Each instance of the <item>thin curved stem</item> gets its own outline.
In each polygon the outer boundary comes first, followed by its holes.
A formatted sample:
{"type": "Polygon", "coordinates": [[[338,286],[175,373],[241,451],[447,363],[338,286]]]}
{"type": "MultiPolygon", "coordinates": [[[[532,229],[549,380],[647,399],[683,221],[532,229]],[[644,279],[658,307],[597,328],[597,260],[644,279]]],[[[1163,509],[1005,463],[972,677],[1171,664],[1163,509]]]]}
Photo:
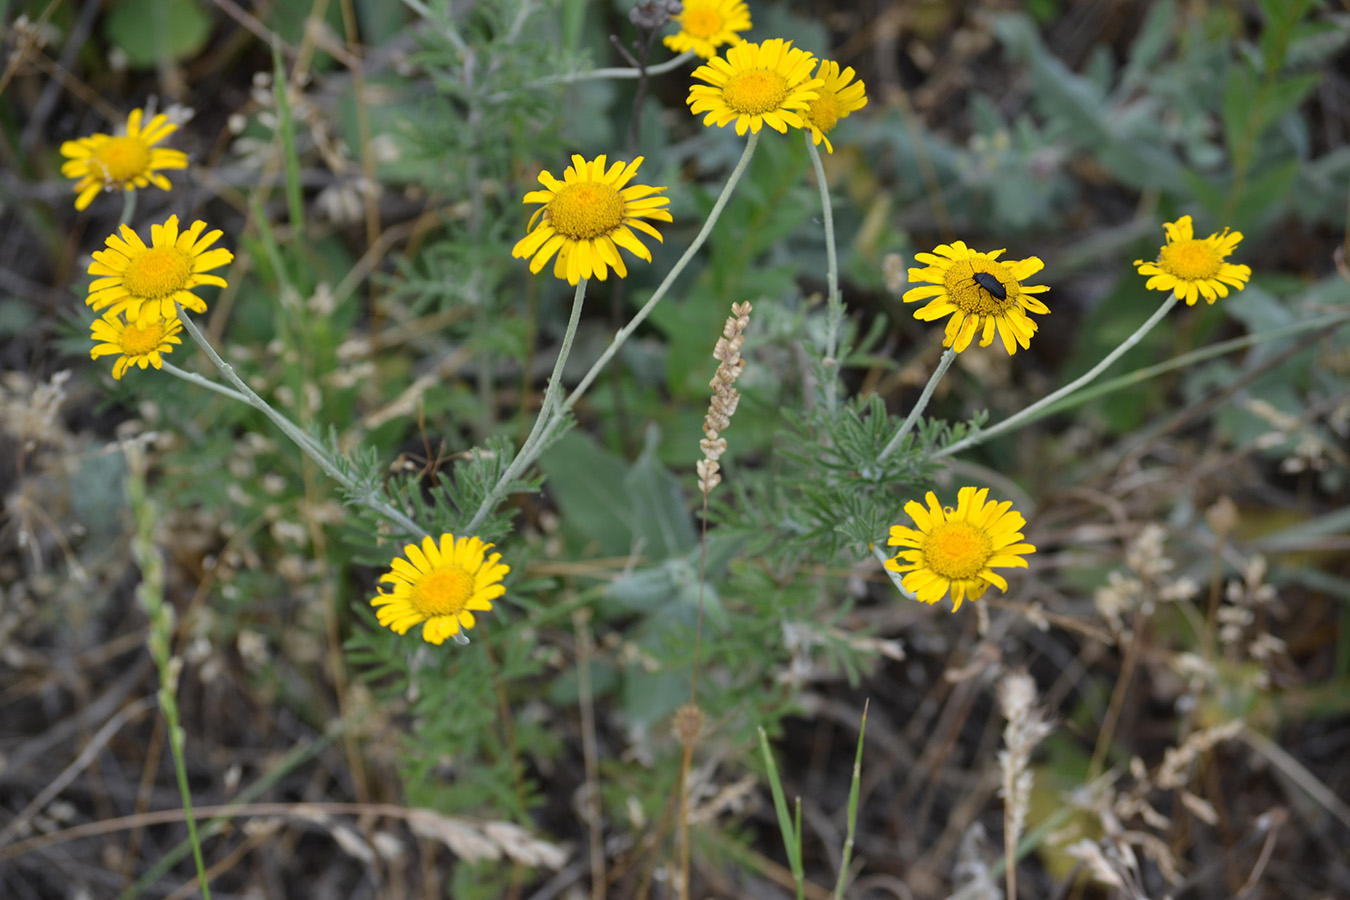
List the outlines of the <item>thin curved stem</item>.
{"type": "MultiPolygon", "coordinates": [[[[678,276],[707,239],[753,155],[759,136],[752,133],[744,151],[699,233],[650,298],[628,323],[617,332],[610,344],[559,408],[558,413],[564,413],[570,410],[585,392],[610,360],[666,294],[678,276]]],[[[469,531],[480,524],[501,496],[509,482],[533,462],[541,447],[546,446],[553,432],[564,417],[559,414],[546,421],[541,411],[540,420],[511,465],[490,491],[468,526],[469,531]]]]}
{"type": "Polygon", "coordinates": [[[415,521],[388,504],[371,496],[337,467],[326,450],[291,420],[271,406],[249,387],[228,363],[224,361],[179,305],[177,311],[184,328],[194,341],[211,360],[247,403],[264,414],[304,452],[314,460],[324,472],[352,493],[359,502],[405,529],[410,535],[424,536],[430,533],[415,521]]]}
{"type": "Polygon", "coordinates": [[[825,385],[826,407],[833,412],[837,404],[839,362],[835,357],[837,350],[839,330],[845,310],[838,284],[838,262],[831,201],[822,161],[809,131],[802,131],[813,164],[820,193],[825,234],[827,258],[827,326],[823,362],[827,371],[834,374],[825,385]]]}
{"type": "Polygon", "coordinates": [[[892,438],[878,456],[878,463],[882,462],[896,450],[905,436],[909,433],[928,404],[936,387],[949,368],[958,353],[952,349],[947,349],[943,354],[934,372],[925,387],[920,397],[905,420],[892,438]]]}
{"type": "Polygon", "coordinates": [[[248,396],[212,381],[198,374],[186,371],[164,360],[163,365],[163,370],[179,378],[195,385],[238,401],[248,403],[248,396]]]}
{"type": "Polygon", "coordinates": [[[1072,382],[997,424],[937,451],[933,458],[944,458],[976,445],[998,434],[1011,429],[1033,417],[1040,410],[1056,402],[1092,381],[1126,352],[1137,344],[1175,305],[1179,298],[1174,291],[1166,300],[1138,329],[1094,367],[1082,376],[1072,382]]]}
{"type": "Polygon", "coordinates": [[[579,323],[580,314],[583,306],[588,280],[584,278],[578,282],[569,320],[554,368],[549,380],[539,414],[526,440],[507,469],[488,493],[473,517],[464,528],[471,534],[493,509],[506,489],[533,460],[551,432],[555,419],[560,419],[567,407],[557,408],[563,373],[579,323]]]}
{"type": "Polygon", "coordinates": [[[201,849],[201,840],[196,828],[185,758],[185,732],[181,725],[176,693],[182,662],[173,652],[174,626],[174,608],[165,601],[165,563],[154,543],[153,537],[158,518],[156,506],[147,496],[145,480],[146,460],[140,448],[126,450],[128,474],[126,485],[128,503],[133,513],[136,528],[130,551],[141,569],[142,581],[136,592],[148,624],[146,643],[159,675],[160,683],[157,699],[166,723],[183,810],[203,898],[210,900],[209,879],[201,849]]]}
{"type": "Polygon", "coordinates": [[[562,376],[579,324],[579,320],[588,284],[588,279],[581,279],[574,293],[574,299],[568,323],[554,368],[547,386],[545,396],[541,406],[541,414],[534,428],[522,448],[522,455],[528,451],[534,453],[544,429],[546,420],[552,417],[561,392],[562,376]]]}
{"type": "Polygon", "coordinates": [[[917,599],[916,595],[903,586],[903,575],[886,567],[885,562],[892,557],[887,556],[880,546],[873,544],[871,549],[874,557],[882,564],[883,571],[902,595],[911,600],[917,599]]]}
{"type": "Polygon", "coordinates": [[[121,225],[128,225],[134,216],[137,206],[137,190],[123,190],[123,208],[119,220],[119,231],[121,225]]]}
{"type": "Polygon", "coordinates": [[[1155,377],[1250,347],[1306,332],[1333,329],[1350,321],[1350,311],[1301,321],[1278,328],[1267,330],[1212,344],[1184,353],[1160,363],[1140,368],[1075,393],[1072,397],[1062,398],[1054,404],[1037,410],[1037,418],[1062,412],[1097,398],[1138,384],[1155,377]]]}
{"type": "Polygon", "coordinates": [[[673,283],[708,237],[754,153],[759,138],[759,134],[751,134],[743,153],[698,235],[670,271],[652,296],[627,325],[619,330],[612,341],[563,404],[563,409],[570,409],[582,396],[604,367],[665,295],[673,283]]]}
{"type": "MultiPolygon", "coordinates": [[[[185,381],[240,402],[252,404],[247,395],[215,382],[200,375],[182,369],[165,360],[162,362],[163,370],[185,381]]],[[[298,429],[299,436],[303,439],[303,449],[310,454],[317,453],[327,456],[327,450],[302,429],[298,429]]]]}
{"type": "Polygon", "coordinates": [[[185,820],[188,830],[203,900],[210,900],[209,880],[203,857],[200,838],[193,810],[185,756],[185,731],[178,723],[178,716],[176,712],[176,702],[172,704],[175,710],[174,716],[170,717],[167,712],[168,705],[164,703],[164,697],[169,688],[165,687],[160,690],[161,706],[166,708],[166,716],[169,720],[168,729],[169,739],[185,820]]]}
{"type": "MultiPolygon", "coordinates": [[[[639,68],[620,67],[595,69],[546,77],[531,83],[531,87],[560,83],[566,84],[587,80],[608,78],[619,79],[636,79],[642,77],[644,71],[639,68]]],[[[644,72],[648,76],[659,75],[674,70],[693,58],[695,54],[693,50],[689,50],[663,63],[647,67],[644,72]]]]}

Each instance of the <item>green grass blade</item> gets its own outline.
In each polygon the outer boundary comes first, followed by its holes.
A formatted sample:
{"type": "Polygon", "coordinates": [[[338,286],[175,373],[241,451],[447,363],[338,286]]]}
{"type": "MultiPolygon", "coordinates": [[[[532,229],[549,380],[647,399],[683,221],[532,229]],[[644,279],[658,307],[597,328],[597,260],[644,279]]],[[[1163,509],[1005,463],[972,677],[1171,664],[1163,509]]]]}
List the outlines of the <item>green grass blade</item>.
{"type": "Polygon", "coordinates": [[[843,847],[838,878],[833,896],[835,900],[842,900],[855,839],[860,783],[861,763],[868,706],[865,702],[859,730],[859,737],[856,749],[848,803],[846,840],[843,847]]]}
{"type": "Polygon", "coordinates": [[[758,733],[760,746],[764,759],[774,801],[775,808],[790,867],[798,888],[798,897],[802,896],[804,881],[801,853],[800,808],[800,798],[797,802],[797,826],[789,817],[789,813],[779,774],[763,728],[759,726],[758,733]]]}

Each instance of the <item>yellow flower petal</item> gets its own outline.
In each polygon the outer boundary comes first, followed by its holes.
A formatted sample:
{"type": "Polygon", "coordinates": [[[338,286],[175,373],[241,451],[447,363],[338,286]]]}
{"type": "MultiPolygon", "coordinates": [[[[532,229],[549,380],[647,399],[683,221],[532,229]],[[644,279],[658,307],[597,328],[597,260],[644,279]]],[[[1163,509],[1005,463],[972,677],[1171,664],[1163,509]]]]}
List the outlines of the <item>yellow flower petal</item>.
{"type": "Polygon", "coordinates": [[[445,532],[438,540],[428,535],[419,544],[409,543],[403,548],[404,558],[395,557],[391,562],[391,570],[380,577],[380,582],[393,582],[396,586],[393,591],[379,593],[369,601],[376,610],[379,623],[402,635],[418,624],[423,624],[422,637],[426,642],[437,645],[475,626],[477,620],[471,611],[484,612],[493,609],[491,601],[506,593],[501,581],[509,572],[509,567],[499,562],[500,554],[485,555],[492,546],[477,537],[456,537],[445,532]]]}

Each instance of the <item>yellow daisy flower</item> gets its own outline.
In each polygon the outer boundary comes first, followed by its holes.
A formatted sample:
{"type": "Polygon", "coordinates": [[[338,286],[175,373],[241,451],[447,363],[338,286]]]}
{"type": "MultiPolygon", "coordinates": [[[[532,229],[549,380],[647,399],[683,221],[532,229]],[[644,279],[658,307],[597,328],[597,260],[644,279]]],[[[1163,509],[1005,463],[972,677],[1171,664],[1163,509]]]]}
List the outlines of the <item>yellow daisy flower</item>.
{"type": "Polygon", "coordinates": [[[75,209],[85,210],[97,194],[104,190],[144,188],[151,184],[168,191],[172,185],[158,170],[187,168],[188,156],[182,151],[153,146],[178,129],[178,125],[169,122],[164,114],[157,115],[143,127],[144,110],[136,109],[129,114],[124,135],[115,136],[99,133],[63,143],[60,149],[62,155],[68,157],[61,170],[65,177],[79,179],[73,188],[77,195],[75,209]]]}
{"type": "Polygon", "coordinates": [[[809,52],[791,46],[791,41],[772,39],[759,44],[743,42],[728,49],[725,57],[716,57],[694,71],[691,76],[708,84],[691,86],[687,102],[693,114],[708,113],[703,122],[708,127],[722,127],[735,120],[736,133],[743,136],[748,130],[757,135],[765,123],[781,133],[786,133],[788,127],[804,128],[802,115],[817,96],[824,80],[812,77],[811,72],[815,59],[809,52]]]}
{"type": "Polygon", "coordinates": [[[708,60],[715,55],[718,47],[724,44],[739,44],[743,39],[736,33],[748,30],[751,26],[750,14],[746,3],[741,0],[687,0],[683,5],[683,11],[678,15],[672,16],[672,20],[680,24],[681,30],[678,34],[665,37],[663,41],[666,47],[677,53],[683,53],[692,49],[698,56],[708,60]]]}
{"type": "Polygon", "coordinates": [[[175,301],[187,309],[200,313],[206,312],[206,304],[190,291],[201,285],[228,286],[223,278],[205,273],[233,261],[232,253],[224,248],[207,249],[223,235],[219,229],[201,235],[207,224],[199,220],[180,234],[176,214],[161,225],[152,225],[152,246],[148,247],[128,225],[121,225],[121,237],[110,235],[106,240],[107,248],[94,252],[88,274],[102,276],[91,283],[86,303],[96,311],[111,306],[110,312],[124,312],[128,321],[140,320],[142,324],[153,318],[176,319],[175,301]]]}
{"type": "Polygon", "coordinates": [[[1225,230],[1203,239],[1194,238],[1191,216],[1184,216],[1176,221],[1164,225],[1168,243],[1160,249],[1156,262],[1134,261],[1140,275],[1150,276],[1145,288],[1166,292],[1173,291],[1189,305],[1194,305],[1201,294],[1211,306],[1218,297],[1227,297],[1229,285],[1239,291],[1245,288],[1251,274],[1250,266],[1223,262],[1243,239],[1242,233],[1225,230]]]}
{"type": "Polygon", "coordinates": [[[823,139],[829,153],[833,152],[832,144],[827,136],[839,121],[867,104],[864,82],[852,82],[856,72],[850,67],[841,70],[837,62],[830,60],[821,60],[815,77],[823,81],[823,85],[817,89],[817,97],[811,101],[805,113],[802,117],[811,132],[814,145],[819,146],[823,139]]]}
{"type": "Polygon", "coordinates": [[[985,501],[989,490],[968,486],[959,489],[957,508],[940,506],[934,493],[926,492],[926,506],[916,501],[909,501],[904,508],[914,522],[915,528],[898,525],[891,527],[887,546],[909,548],[899,550],[896,557],[885,561],[886,569],[903,574],[902,585],[921,601],[931,604],[938,602],[950,591],[955,612],[965,599],[978,600],[991,584],[1006,592],[1008,582],[992,568],[1028,567],[1023,556],[1036,552],[1036,547],[1022,542],[1025,520],[1021,514],[1010,511],[1012,501],[985,501]]]}
{"type": "Polygon", "coordinates": [[[546,204],[531,217],[528,234],[512,248],[513,258],[532,257],[530,271],[537,274],[556,252],[554,275],[576,285],[580,278],[606,280],[609,266],[622,278],[628,272],[617,248],[622,247],[647,262],[653,261],[650,252],[632,230],[636,229],[662,242],[659,232],[642,219],[671,222],[672,218],[666,208],[669,198],[657,196],[667,188],[636,184],[626,187],[645,158],[639,156],[626,166],[617,161],[606,171],[607,156],[601,155],[591,162],[575,154],[561,182],[545,170],[537,178],[546,189],[527,192],[522,202],[546,204]]]}
{"type": "Polygon", "coordinates": [[[382,591],[369,602],[376,608],[379,623],[402,635],[415,625],[424,623],[422,637],[427,642],[440,645],[450,636],[460,643],[468,643],[461,631],[473,628],[476,620],[473,611],[487,611],[493,609],[491,601],[506,593],[501,582],[510,569],[500,562],[501,554],[486,552],[494,546],[477,537],[456,537],[447,533],[441,535],[439,544],[430,536],[424,537],[420,546],[409,543],[404,548],[405,559],[395,557],[391,563],[391,571],[381,576],[380,581],[392,584],[391,592],[382,591]]]}
{"type": "Polygon", "coordinates": [[[109,354],[120,354],[113,367],[112,376],[118,380],[134,364],[143,370],[152,364],[157,370],[162,368],[162,355],[172,352],[172,345],[182,344],[178,334],[183,328],[176,314],[170,319],[155,316],[141,322],[131,323],[124,320],[120,313],[110,311],[91,324],[91,339],[97,343],[90,351],[91,360],[109,354]]]}
{"type": "Polygon", "coordinates": [[[929,282],[933,284],[910,289],[901,298],[907,303],[931,298],[931,302],[915,312],[915,318],[924,321],[934,321],[950,314],[943,345],[961,352],[967,348],[977,331],[983,330],[980,346],[989,346],[997,330],[1009,355],[1015,354],[1018,344],[1025,350],[1038,326],[1026,313],[1048,314],[1050,309],[1031,295],[1048,291],[1048,286],[1029,286],[1021,282],[1043,268],[1043,262],[1035,256],[1015,262],[998,262],[1002,249],[988,253],[972,251],[961,240],[948,245],[939,245],[933,253],[917,253],[914,258],[928,267],[908,269],[910,282],[929,282]]]}

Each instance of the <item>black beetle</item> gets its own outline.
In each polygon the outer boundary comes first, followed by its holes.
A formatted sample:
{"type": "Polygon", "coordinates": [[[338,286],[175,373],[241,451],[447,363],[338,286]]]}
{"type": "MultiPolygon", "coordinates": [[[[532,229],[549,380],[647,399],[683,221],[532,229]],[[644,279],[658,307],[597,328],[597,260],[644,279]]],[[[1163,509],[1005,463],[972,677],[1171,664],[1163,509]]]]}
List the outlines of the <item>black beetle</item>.
{"type": "Polygon", "coordinates": [[[995,298],[999,300],[1006,300],[1007,296],[1005,286],[992,274],[985,272],[975,272],[973,275],[975,282],[995,298]]]}

